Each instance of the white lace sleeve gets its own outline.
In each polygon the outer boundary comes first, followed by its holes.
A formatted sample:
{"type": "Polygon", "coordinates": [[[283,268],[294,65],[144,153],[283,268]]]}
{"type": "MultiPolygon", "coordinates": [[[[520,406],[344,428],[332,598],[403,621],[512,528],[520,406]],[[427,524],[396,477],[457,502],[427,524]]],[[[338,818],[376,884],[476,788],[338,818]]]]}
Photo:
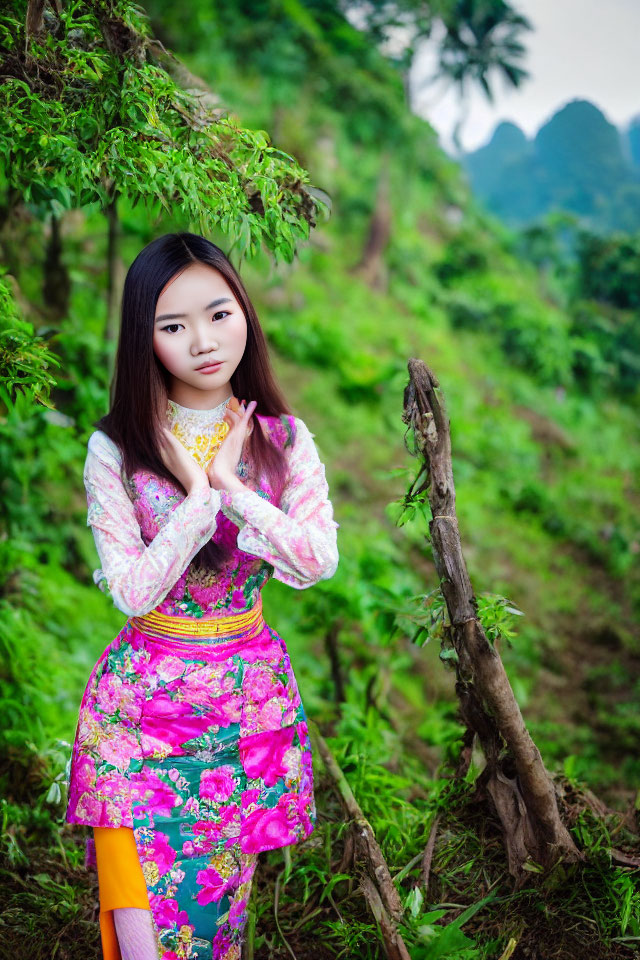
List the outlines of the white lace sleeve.
{"type": "Polygon", "coordinates": [[[121,479],[121,454],[117,445],[102,431],[94,431],[89,440],[84,475],[88,506],[87,525],[91,526],[101,566],[94,574],[94,581],[104,590],[106,585],[116,607],[129,616],[140,616],[154,609],[165,597],[203,545],[211,538],[217,526],[216,515],[220,507],[220,492],[210,487],[194,490],[176,507],[151,543],[146,547],[134,512],[134,508],[121,479]]]}
{"type": "Polygon", "coordinates": [[[339,525],[333,518],[333,509],[330,501],[324,466],[320,459],[312,434],[302,420],[295,417],[296,437],[293,447],[288,451],[288,478],[281,500],[281,506],[277,507],[254,491],[222,491],[220,510],[240,528],[237,539],[239,549],[264,559],[274,566],[274,578],[298,589],[304,589],[323,579],[330,579],[334,574],[338,566],[337,531],[339,525]]]}

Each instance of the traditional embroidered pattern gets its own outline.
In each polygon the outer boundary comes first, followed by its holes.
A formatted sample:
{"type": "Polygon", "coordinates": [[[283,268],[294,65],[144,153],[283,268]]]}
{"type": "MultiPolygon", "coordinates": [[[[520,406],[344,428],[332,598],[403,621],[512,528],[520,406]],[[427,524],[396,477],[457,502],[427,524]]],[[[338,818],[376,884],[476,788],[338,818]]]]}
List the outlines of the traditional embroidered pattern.
{"type": "Polygon", "coordinates": [[[168,401],[168,415],[171,431],[181,442],[199,465],[205,469],[215,456],[230,428],[228,424],[223,418],[231,398],[231,396],[211,410],[203,410],[184,407],[171,400],[168,401]]]}
{"type": "MultiPolygon", "coordinates": [[[[101,431],[94,432],[89,440],[84,476],[88,502],[87,523],[92,529],[101,565],[94,573],[94,581],[111,596],[116,606],[129,616],[142,615],[157,607],[164,613],[198,617],[239,612],[253,606],[263,585],[271,576],[299,590],[333,576],[338,564],[337,533],[338,523],[334,520],[325,473],[311,433],[300,418],[288,417],[288,431],[278,417],[260,417],[263,427],[285,452],[288,460],[288,478],[278,506],[272,501],[274,495],[265,477],[250,483],[248,467],[242,460],[237,471],[247,490],[230,492],[211,489],[192,491],[186,498],[180,487],[143,469],[127,480],[121,476],[121,455],[115,443],[101,431]],[[233,547],[233,555],[224,568],[213,575],[190,563],[210,538],[233,547]],[[291,431],[295,431],[295,440],[287,445],[291,431]]],[[[187,416],[177,411],[181,423],[187,416]]]]}

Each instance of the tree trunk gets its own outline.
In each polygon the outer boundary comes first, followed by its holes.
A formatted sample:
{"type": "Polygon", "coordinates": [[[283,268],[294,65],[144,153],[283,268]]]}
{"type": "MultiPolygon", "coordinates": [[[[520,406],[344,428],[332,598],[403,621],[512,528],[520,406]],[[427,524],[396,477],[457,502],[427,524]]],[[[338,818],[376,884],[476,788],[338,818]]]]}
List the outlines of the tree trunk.
{"type": "Polygon", "coordinates": [[[381,162],[376,194],[375,208],[370,222],[368,235],[361,260],[353,269],[352,273],[363,279],[372,288],[381,290],[385,288],[387,280],[384,266],[383,255],[391,233],[391,213],[389,178],[389,153],[385,150],[381,156],[381,162]]]}
{"type": "Polygon", "coordinates": [[[325,635],[325,648],[331,669],[331,674],[334,686],[334,701],[339,704],[344,702],[346,698],[345,695],[343,674],[340,659],[338,642],[338,638],[341,626],[340,621],[333,621],[325,635]]]}
{"type": "Polygon", "coordinates": [[[477,736],[488,762],[479,779],[479,787],[484,787],[491,798],[501,823],[507,850],[509,869],[519,886],[526,878],[525,863],[529,858],[548,868],[558,859],[579,860],[581,856],[559,815],[555,790],[540,754],[527,729],[498,653],[488,640],[477,616],[477,606],[463,556],[455,511],[455,492],[452,469],[449,425],[442,397],[436,396],[437,378],[424,362],[413,358],[408,363],[410,380],[405,390],[403,421],[412,428],[417,453],[423,460],[423,465],[407,496],[427,492],[433,517],[429,525],[434,560],[450,619],[449,638],[457,655],[456,688],[464,721],[477,736]],[[422,486],[415,486],[424,473],[422,486]]]}
{"type": "Polygon", "coordinates": [[[71,287],[71,283],[68,270],[62,259],[63,252],[60,225],[60,221],[55,214],[51,214],[50,221],[50,232],[46,248],[45,260],[43,267],[43,300],[46,313],[51,320],[56,322],[68,316],[71,287]]]}
{"type": "Polygon", "coordinates": [[[118,196],[115,192],[106,209],[108,228],[107,271],[107,312],[105,332],[105,341],[110,342],[117,340],[119,325],[119,296],[120,292],[119,273],[119,224],[117,210],[117,202],[118,196]]]}

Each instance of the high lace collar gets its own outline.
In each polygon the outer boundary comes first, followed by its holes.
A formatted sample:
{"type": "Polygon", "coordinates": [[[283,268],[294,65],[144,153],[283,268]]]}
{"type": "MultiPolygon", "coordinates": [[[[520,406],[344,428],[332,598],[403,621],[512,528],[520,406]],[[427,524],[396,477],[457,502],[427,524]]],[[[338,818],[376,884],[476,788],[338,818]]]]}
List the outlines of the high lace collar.
{"type": "Polygon", "coordinates": [[[172,400],[168,400],[167,410],[171,432],[176,436],[199,464],[206,468],[216,453],[229,430],[229,425],[223,420],[226,409],[233,395],[231,395],[215,407],[208,409],[199,409],[186,407],[172,400]]]}
{"type": "Polygon", "coordinates": [[[193,408],[182,405],[171,399],[168,400],[168,412],[172,420],[176,421],[197,423],[202,427],[222,420],[227,407],[233,395],[231,393],[226,399],[213,408],[203,409],[193,408]]]}

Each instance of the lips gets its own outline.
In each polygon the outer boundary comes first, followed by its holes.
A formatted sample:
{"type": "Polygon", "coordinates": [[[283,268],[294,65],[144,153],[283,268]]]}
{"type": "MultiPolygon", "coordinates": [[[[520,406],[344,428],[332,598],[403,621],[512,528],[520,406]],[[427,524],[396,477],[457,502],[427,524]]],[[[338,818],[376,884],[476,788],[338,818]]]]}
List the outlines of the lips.
{"type": "Polygon", "coordinates": [[[197,372],[199,370],[206,369],[220,364],[224,361],[208,361],[202,364],[196,368],[197,372]]]}

